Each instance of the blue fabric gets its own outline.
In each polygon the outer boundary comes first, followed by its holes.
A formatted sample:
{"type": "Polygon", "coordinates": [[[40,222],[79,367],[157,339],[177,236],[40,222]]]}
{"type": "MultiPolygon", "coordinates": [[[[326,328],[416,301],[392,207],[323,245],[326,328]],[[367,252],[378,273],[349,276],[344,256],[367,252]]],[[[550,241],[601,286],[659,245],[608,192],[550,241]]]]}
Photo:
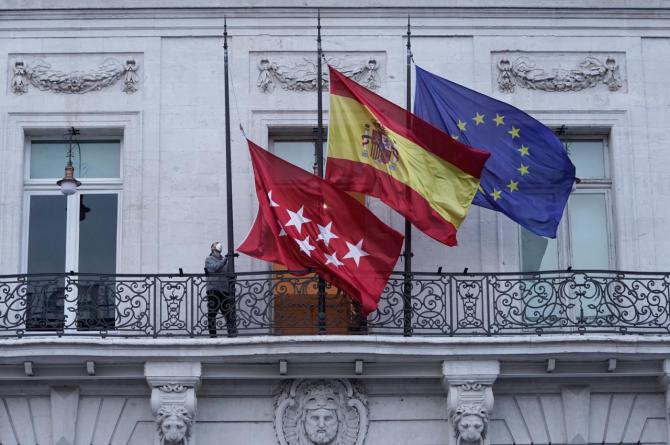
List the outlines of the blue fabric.
{"type": "Polygon", "coordinates": [[[465,144],[492,152],[481,176],[481,186],[473,201],[476,205],[501,212],[530,231],[538,235],[554,238],[575,179],[575,168],[570,160],[562,143],[551,130],[529,115],[512,106],[452,82],[428,72],[417,66],[414,113],[465,144]]]}

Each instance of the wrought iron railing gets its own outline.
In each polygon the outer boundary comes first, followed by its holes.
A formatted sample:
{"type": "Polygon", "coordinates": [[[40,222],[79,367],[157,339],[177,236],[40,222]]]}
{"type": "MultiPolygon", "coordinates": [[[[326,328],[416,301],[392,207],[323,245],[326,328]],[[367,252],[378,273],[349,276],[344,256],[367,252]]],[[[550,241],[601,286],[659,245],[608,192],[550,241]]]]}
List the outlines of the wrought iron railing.
{"type": "Polygon", "coordinates": [[[405,316],[403,295],[404,275],[396,272],[389,280],[377,311],[363,318],[356,303],[331,286],[326,291],[326,324],[318,322],[318,278],[312,274],[297,276],[288,272],[237,273],[231,282],[235,304],[207,296],[207,282],[223,278],[211,275],[112,275],[66,274],[0,276],[0,338],[40,335],[70,335],[148,337],[177,336],[194,337],[220,335],[379,334],[429,336],[486,336],[565,333],[665,334],[670,332],[670,273],[650,273],[595,271],[560,271],[527,274],[519,273],[478,274],[414,273],[411,284],[411,320],[405,316]]]}

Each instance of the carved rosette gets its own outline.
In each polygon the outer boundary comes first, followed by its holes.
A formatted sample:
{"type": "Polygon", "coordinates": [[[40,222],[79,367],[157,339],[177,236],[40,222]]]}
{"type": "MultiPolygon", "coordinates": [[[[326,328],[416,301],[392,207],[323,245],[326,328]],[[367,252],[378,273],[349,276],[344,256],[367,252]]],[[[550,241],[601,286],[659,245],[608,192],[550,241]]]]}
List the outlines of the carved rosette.
{"type": "MultiPolygon", "coordinates": [[[[312,59],[304,58],[296,62],[281,63],[263,57],[258,64],[259,75],[257,79],[257,87],[264,93],[272,93],[278,84],[283,90],[292,91],[316,91],[318,87],[317,78],[317,65],[312,59]]],[[[378,89],[381,85],[379,73],[379,64],[376,58],[372,57],[357,62],[329,57],[325,57],[325,63],[332,66],[351,79],[372,90],[378,89]]],[[[328,70],[324,70],[322,77],[322,84],[324,88],[328,88],[328,70]]]]}
{"type": "Polygon", "coordinates": [[[613,57],[609,57],[603,62],[594,56],[587,56],[572,69],[552,68],[536,68],[536,62],[526,57],[520,57],[512,62],[506,58],[500,59],[497,64],[498,73],[497,82],[500,91],[510,93],[514,91],[515,86],[529,89],[553,92],[578,91],[588,88],[592,88],[600,84],[605,84],[610,91],[618,91],[622,86],[622,82],[617,61],[613,57]]]}
{"type": "Polygon", "coordinates": [[[359,385],[353,384],[347,379],[312,380],[308,379],[300,379],[285,383],[275,401],[275,431],[280,445],[364,445],[368,427],[368,412],[367,399],[359,385]]]}
{"type": "Polygon", "coordinates": [[[122,91],[131,94],[137,91],[139,82],[137,71],[139,67],[138,63],[132,58],[126,60],[125,65],[116,59],[108,58],[97,68],[85,71],[78,71],[64,72],[53,69],[49,63],[43,60],[36,60],[27,65],[23,60],[14,61],[13,73],[11,88],[13,93],[19,95],[27,93],[29,84],[43,91],[49,91],[57,93],[78,94],[96,91],[109,87],[122,78],[124,84],[122,91]]]}

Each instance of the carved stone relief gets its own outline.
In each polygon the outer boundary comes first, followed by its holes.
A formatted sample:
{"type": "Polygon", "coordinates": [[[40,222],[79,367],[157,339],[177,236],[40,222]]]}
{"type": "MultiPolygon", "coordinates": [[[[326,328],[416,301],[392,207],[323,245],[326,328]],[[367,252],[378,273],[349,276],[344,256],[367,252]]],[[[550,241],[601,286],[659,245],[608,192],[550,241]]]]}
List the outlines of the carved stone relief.
{"type": "Polygon", "coordinates": [[[182,385],[177,383],[172,383],[152,388],[152,393],[151,404],[155,414],[160,445],[189,445],[192,431],[196,406],[195,399],[194,389],[182,385]]]}
{"type": "Polygon", "coordinates": [[[578,91],[602,84],[606,85],[609,91],[619,91],[623,85],[619,64],[613,56],[608,56],[603,60],[597,56],[591,55],[580,55],[578,59],[570,61],[571,67],[556,66],[560,58],[554,58],[538,54],[536,57],[539,61],[527,56],[521,56],[514,59],[508,53],[497,57],[497,62],[494,62],[497,69],[497,83],[500,91],[509,93],[514,91],[515,87],[553,92],[578,91]]]}
{"type": "Polygon", "coordinates": [[[359,386],[345,379],[317,380],[300,379],[285,383],[275,402],[275,431],[280,445],[364,445],[368,424],[368,414],[367,399],[359,386]]]}
{"type": "Polygon", "coordinates": [[[85,70],[75,70],[67,72],[60,71],[52,68],[51,64],[41,59],[37,59],[27,64],[24,60],[14,60],[13,73],[11,84],[11,89],[14,94],[20,95],[28,92],[29,84],[43,91],[51,91],[57,93],[83,93],[100,90],[116,83],[119,79],[123,78],[123,86],[122,91],[131,94],[138,90],[139,78],[137,71],[140,65],[132,58],[128,58],[125,64],[114,58],[107,58],[96,68],[85,70]]]}
{"type": "MultiPolygon", "coordinates": [[[[308,57],[287,57],[279,55],[275,57],[262,56],[258,62],[257,67],[259,73],[256,84],[260,91],[266,93],[272,93],[278,84],[283,90],[292,91],[316,91],[318,86],[317,81],[317,64],[314,56],[308,57]]],[[[370,89],[377,89],[381,86],[380,69],[380,56],[372,56],[365,58],[359,57],[355,59],[351,57],[334,57],[326,56],[323,63],[322,84],[325,89],[328,85],[328,70],[326,64],[329,64],[353,80],[370,89]]]]}
{"type": "Polygon", "coordinates": [[[456,445],[483,445],[487,435],[489,424],[489,413],[493,405],[493,399],[491,385],[469,381],[465,383],[450,386],[447,403],[449,420],[452,426],[456,440],[456,445]]]}

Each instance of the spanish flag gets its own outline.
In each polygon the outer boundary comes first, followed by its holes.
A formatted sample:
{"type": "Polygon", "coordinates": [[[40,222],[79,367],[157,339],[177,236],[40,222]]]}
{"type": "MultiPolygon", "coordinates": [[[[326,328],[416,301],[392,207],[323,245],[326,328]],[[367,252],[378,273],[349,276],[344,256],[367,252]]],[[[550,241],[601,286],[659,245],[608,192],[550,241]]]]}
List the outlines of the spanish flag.
{"type": "Polygon", "coordinates": [[[490,154],[460,143],[447,134],[400,107],[352,81],[330,66],[330,117],[326,179],[338,188],[375,196],[400,213],[426,234],[443,243],[452,246],[457,244],[456,233],[478,189],[483,166],[490,154]]]}

